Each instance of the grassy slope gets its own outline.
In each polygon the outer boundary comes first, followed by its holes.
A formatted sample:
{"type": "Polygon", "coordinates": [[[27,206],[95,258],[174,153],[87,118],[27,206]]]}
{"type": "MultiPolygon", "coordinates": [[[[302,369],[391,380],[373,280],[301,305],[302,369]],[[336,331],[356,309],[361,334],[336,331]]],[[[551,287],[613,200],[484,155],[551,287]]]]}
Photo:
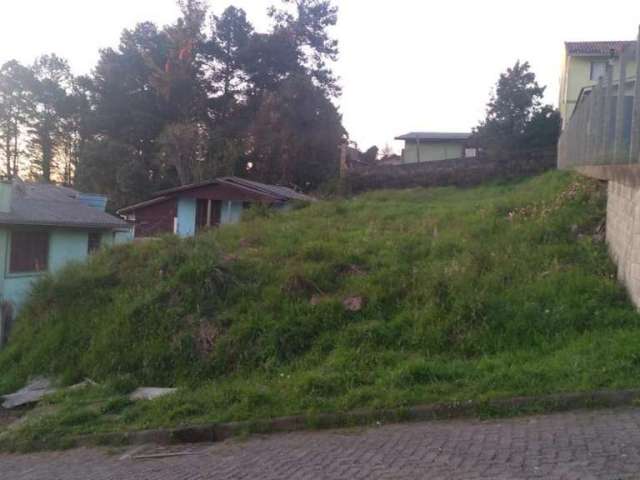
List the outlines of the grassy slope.
{"type": "Polygon", "coordinates": [[[87,376],[103,386],[53,398],[57,414],[29,424],[19,433],[25,438],[72,432],[134,428],[216,420],[247,419],[297,413],[415,404],[435,401],[637,386],[640,370],[640,321],[617,282],[604,244],[592,241],[591,234],[604,214],[604,195],[594,182],[555,172],[518,183],[468,189],[422,189],[374,192],[346,201],[328,201],[284,215],[258,219],[189,240],[164,239],[160,242],[118,248],[95,257],[88,266],[76,266],[40,284],[20,320],[10,347],[0,354],[0,391],[9,391],[34,373],[54,373],[69,383],[87,376]],[[184,386],[179,395],[133,405],[122,395],[139,384],[184,386]],[[341,300],[360,295],[367,301],[360,312],[346,312],[341,300]]]}

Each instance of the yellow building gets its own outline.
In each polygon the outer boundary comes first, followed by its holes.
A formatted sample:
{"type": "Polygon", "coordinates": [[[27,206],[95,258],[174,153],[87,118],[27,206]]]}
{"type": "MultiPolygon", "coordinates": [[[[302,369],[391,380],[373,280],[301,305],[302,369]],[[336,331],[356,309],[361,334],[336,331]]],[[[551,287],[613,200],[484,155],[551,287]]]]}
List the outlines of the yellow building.
{"type": "Polygon", "coordinates": [[[476,156],[476,150],[467,146],[472,133],[461,133],[419,132],[413,132],[395,138],[405,142],[405,146],[402,151],[402,163],[416,163],[476,156]]]}
{"type": "MultiPolygon", "coordinates": [[[[565,127],[572,114],[582,89],[597,84],[599,76],[605,77],[607,63],[611,61],[614,67],[613,76],[614,81],[618,80],[619,73],[617,60],[624,49],[635,49],[636,41],[591,41],[589,42],[566,42],[560,84],[559,107],[563,122],[563,128],[565,127]]],[[[635,76],[635,61],[627,66],[627,78],[635,76]]]]}

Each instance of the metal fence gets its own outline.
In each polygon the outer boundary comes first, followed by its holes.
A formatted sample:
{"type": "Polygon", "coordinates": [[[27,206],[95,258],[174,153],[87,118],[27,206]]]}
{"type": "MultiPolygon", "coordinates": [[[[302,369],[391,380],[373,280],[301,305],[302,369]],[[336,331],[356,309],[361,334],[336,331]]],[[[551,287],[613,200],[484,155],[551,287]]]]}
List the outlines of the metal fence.
{"type": "Polygon", "coordinates": [[[619,67],[617,74],[614,79],[614,60],[608,62],[604,78],[600,77],[597,84],[593,87],[583,89],[570,120],[561,135],[558,147],[558,168],[565,169],[575,167],[597,165],[612,165],[640,163],[640,81],[636,80],[640,78],[640,29],[636,46],[625,49],[616,60],[619,67]],[[636,65],[635,76],[628,75],[629,64],[634,61],[636,65]]]}

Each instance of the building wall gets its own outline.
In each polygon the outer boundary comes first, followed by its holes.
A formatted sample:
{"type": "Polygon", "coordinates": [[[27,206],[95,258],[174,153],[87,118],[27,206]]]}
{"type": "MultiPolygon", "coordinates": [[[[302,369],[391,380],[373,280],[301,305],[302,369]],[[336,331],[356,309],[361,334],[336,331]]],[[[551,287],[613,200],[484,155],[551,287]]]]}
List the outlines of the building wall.
{"type": "Polygon", "coordinates": [[[629,184],[625,184],[612,179],[608,184],[607,215],[607,237],[610,253],[618,268],[618,278],[626,287],[634,304],[640,308],[640,186],[629,184]]]}
{"type": "MultiPolygon", "coordinates": [[[[48,272],[34,273],[9,274],[9,265],[10,231],[6,228],[0,228],[0,301],[10,301],[16,312],[25,301],[34,281],[40,278],[47,273],[56,273],[71,261],[84,261],[88,255],[88,246],[89,232],[75,229],[54,229],[50,231],[49,242],[48,272]]],[[[107,247],[127,241],[131,238],[131,232],[122,232],[117,234],[111,231],[104,231],[101,236],[101,247],[107,247]],[[117,240],[117,235],[122,235],[121,239],[117,240]]]]}
{"type": "Polygon", "coordinates": [[[112,232],[108,232],[103,235],[103,245],[107,246],[116,245],[120,245],[128,243],[133,241],[134,237],[133,232],[133,228],[128,230],[118,231],[112,232]]]}
{"type": "Polygon", "coordinates": [[[134,212],[135,222],[135,236],[139,238],[144,237],[151,237],[163,234],[169,234],[174,233],[174,220],[177,216],[177,203],[175,198],[171,198],[164,202],[140,208],[134,212]]]}
{"type": "Polygon", "coordinates": [[[85,231],[69,230],[53,230],[50,235],[49,271],[54,272],[59,270],[71,261],[84,260],[88,254],[88,233],[85,231]]]}
{"type": "Polygon", "coordinates": [[[227,224],[235,224],[240,222],[242,216],[243,208],[243,202],[237,201],[226,201],[222,203],[221,214],[221,218],[220,222],[222,225],[227,224]]]}
{"type": "Polygon", "coordinates": [[[178,198],[177,203],[177,226],[176,231],[179,236],[183,237],[187,237],[195,235],[196,229],[196,210],[197,202],[195,198],[178,198]]]}
{"type": "MultiPolygon", "coordinates": [[[[597,79],[590,80],[591,62],[598,62],[607,61],[609,57],[579,57],[567,56],[564,62],[564,71],[561,79],[559,105],[560,112],[563,119],[563,127],[567,123],[570,118],[582,89],[597,84],[597,79]]],[[[635,62],[630,62],[627,66],[626,77],[629,78],[635,77],[636,71],[636,66],[635,62]]],[[[613,71],[613,79],[615,83],[619,78],[619,63],[615,63],[613,71]]]]}
{"type": "MultiPolygon", "coordinates": [[[[425,162],[449,159],[460,158],[464,157],[464,142],[461,141],[457,142],[444,142],[420,143],[419,148],[420,149],[419,162],[425,162]]],[[[403,152],[403,163],[418,163],[418,146],[417,142],[406,142],[403,152]]]]}
{"type": "MultiPolygon", "coordinates": [[[[75,230],[56,229],[51,231],[49,239],[49,272],[54,273],[71,261],[81,261],[87,258],[88,252],[88,232],[75,230]]],[[[25,274],[10,274],[8,270],[9,238],[10,240],[9,230],[4,228],[0,230],[0,293],[2,300],[11,302],[16,310],[20,307],[26,298],[34,281],[41,277],[45,273],[25,274]]]]}

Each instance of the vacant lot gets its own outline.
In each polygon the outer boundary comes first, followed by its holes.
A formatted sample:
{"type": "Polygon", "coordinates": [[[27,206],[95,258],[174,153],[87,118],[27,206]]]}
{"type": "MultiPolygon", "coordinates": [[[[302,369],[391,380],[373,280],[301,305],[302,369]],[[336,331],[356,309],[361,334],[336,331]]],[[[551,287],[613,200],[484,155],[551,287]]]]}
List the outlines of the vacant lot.
{"type": "Polygon", "coordinates": [[[63,439],[66,434],[214,421],[266,418],[279,415],[407,405],[452,400],[640,386],[640,321],[615,278],[615,271],[597,231],[604,217],[605,197],[599,183],[555,172],[517,183],[491,185],[473,189],[421,189],[375,192],[347,200],[332,200],[276,216],[257,209],[250,221],[184,241],[173,238],[101,252],[86,266],[75,266],[39,284],[17,327],[10,347],[0,354],[0,391],[6,392],[22,384],[30,374],[51,374],[67,385],[88,376],[100,386],[54,396],[43,414],[4,436],[5,444],[28,445],[35,439],[63,439]],[[179,386],[178,394],[155,401],[132,404],[125,395],[138,385],[179,386]]]}

